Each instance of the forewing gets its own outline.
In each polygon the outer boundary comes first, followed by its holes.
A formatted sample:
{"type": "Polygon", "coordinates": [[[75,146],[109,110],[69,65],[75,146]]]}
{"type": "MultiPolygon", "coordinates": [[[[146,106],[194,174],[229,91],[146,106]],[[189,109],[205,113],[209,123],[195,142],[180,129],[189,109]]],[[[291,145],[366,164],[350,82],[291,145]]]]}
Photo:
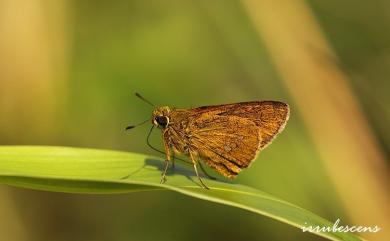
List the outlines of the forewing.
{"type": "Polygon", "coordinates": [[[248,167],[251,162],[255,159],[260,148],[261,140],[259,129],[252,121],[236,116],[226,116],[214,115],[212,111],[200,115],[189,123],[188,133],[190,149],[196,151],[198,156],[208,165],[226,177],[233,178],[244,168],[248,167]]]}
{"type": "Polygon", "coordinates": [[[285,103],[277,101],[255,101],[251,102],[244,102],[233,104],[200,107],[192,109],[194,113],[204,113],[211,112],[216,115],[223,116],[236,116],[247,119],[255,123],[259,128],[262,141],[260,147],[262,149],[266,147],[276,136],[279,133],[283,130],[288,120],[290,111],[289,106],[285,103]]]}

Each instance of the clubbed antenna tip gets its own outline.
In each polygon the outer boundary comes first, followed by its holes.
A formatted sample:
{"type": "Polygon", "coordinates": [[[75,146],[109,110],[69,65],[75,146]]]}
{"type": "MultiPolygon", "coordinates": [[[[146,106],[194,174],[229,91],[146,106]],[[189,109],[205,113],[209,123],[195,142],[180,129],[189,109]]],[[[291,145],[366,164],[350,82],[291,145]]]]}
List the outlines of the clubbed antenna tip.
{"type": "Polygon", "coordinates": [[[154,107],[156,106],[142,96],[137,92],[135,92],[135,96],[142,100],[146,103],[147,103],[152,106],[154,107]]]}
{"type": "Polygon", "coordinates": [[[124,129],[127,130],[129,130],[135,127],[136,126],[128,126],[124,129]]]}
{"type": "Polygon", "coordinates": [[[142,125],[148,122],[150,120],[148,119],[138,124],[129,126],[126,127],[125,130],[129,130],[141,125],[142,125]]]}

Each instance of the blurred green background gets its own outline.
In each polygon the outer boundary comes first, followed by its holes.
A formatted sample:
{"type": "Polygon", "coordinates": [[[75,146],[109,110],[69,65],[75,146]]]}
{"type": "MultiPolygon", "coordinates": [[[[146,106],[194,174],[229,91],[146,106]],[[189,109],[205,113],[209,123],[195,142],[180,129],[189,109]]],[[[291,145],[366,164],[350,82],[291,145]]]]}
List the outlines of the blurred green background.
{"type": "MultiPolygon", "coordinates": [[[[319,0],[315,1],[248,1],[83,1],[0,0],[0,145],[60,145],[122,150],[159,155],[148,148],[145,142],[148,126],[143,126],[126,133],[123,128],[151,117],[152,108],[133,96],[136,90],[156,105],[168,105],[182,108],[243,101],[268,99],[285,101],[291,105],[291,117],[285,131],[262,153],[254,164],[237,178],[236,182],[257,188],[280,197],[333,221],[339,217],[344,224],[389,227],[383,216],[388,215],[388,190],[380,188],[388,187],[390,98],[390,2],[384,0],[362,1],[319,0]],[[302,38],[313,39],[319,42],[298,41],[305,49],[289,47],[295,37],[281,38],[271,27],[282,29],[289,17],[300,19],[302,25],[285,31],[304,31],[302,38]],[[355,149],[339,144],[343,151],[329,149],[338,141],[338,132],[357,141],[364,139],[366,143],[350,144],[367,154],[367,164],[355,159],[355,149]],[[299,55],[285,56],[280,46],[321,59],[321,74],[303,62],[299,55]],[[324,83],[324,87],[316,88],[288,78],[306,76],[314,83],[324,83]],[[345,118],[340,121],[362,128],[349,131],[335,125],[338,113],[345,118]],[[324,72],[347,88],[340,88],[336,85],[325,86],[324,72]],[[287,72],[295,64],[308,72],[287,72]],[[264,13],[287,18],[272,22],[264,13]],[[352,167],[356,164],[365,171],[358,176],[352,167]],[[283,69],[282,61],[290,58],[293,64],[283,69]],[[342,156],[337,160],[327,157],[326,152],[342,156]],[[317,102],[309,97],[313,96],[330,96],[317,102]],[[322,109],[321,105],[334,102],[336,106],[322,109]],[[352,106],[358,110],[344,116],[352,106]],[[345,99],[345,109],[337,113],[345,99]],[[356,203],[354,211],[347,207],[356,203]],[[300,98],[307,98],[307,106],[300,98]],[[317,46],[328,46],[325,51],[317,46]]],[[[167,191],[137,193],[107,196],[59,194],[0,186],[0,240],[31,240],[35,241],[64,240],[118,241],[129,240],[323,240],[282,223],[244,211],[194,199],[167,191]]],[[[161,137],[156,131],[151,139],[155,146],[161,146],[161,137]]],[[[383,240],[372,234],[372,240],[383,240]]]]}

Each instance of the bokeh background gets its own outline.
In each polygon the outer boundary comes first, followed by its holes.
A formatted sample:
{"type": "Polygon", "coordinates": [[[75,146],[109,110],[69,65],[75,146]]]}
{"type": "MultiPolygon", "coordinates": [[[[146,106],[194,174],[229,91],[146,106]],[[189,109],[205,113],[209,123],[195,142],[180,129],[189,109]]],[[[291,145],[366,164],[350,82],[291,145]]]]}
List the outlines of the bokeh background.
{"type": "MultiPolygon", "coordinates": [[[[357,1],[347,0],[297,0],[187,1],[169,0],[89,1],[0,0],[0,145],[53,145],[87,147],[121,150],[158,155],[148,148],[145,142],[148,127],[141,126],[125,134],[124,127],[150,118],[152,108],[133,96],[136,90],[157,105],[188,107],[254,100],[272,99],[288,102],[291,107],[291,117],[286,129],[259,157],[256,163],[238,177],[236,182],[255,187],[312,211],[332,221],[340,218],[343,225],[380,226],[383,230],[375,234],[362,234],[370,240],[386,240],[389,236],[389,187],[390,97],[390,2],[386,0],[357,1]]],[[[241,210],[195,199],[170,192],[147,192],[108,196],[63,194],[20,189],[1,185],[0,190],[0,240],[30,241],[177,240],[324,240],[282,223],[241,210]]],[[[156,132],[151,141],[161,146],[160,135],[156,132]]]]}

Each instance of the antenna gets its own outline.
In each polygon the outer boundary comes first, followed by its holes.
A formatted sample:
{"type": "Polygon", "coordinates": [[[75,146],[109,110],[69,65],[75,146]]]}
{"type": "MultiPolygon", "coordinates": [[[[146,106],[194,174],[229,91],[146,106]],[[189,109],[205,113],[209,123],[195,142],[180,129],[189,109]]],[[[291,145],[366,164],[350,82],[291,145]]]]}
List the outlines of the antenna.
{"type": "Polygon", "coordinates": [[[144,121],[135,125],[129,126],[126,127],[125,130],[129,130],[141,125],[142,125],[148,122],[150,120],[148,119],[144,121]]]}
{"type": "Polygon", "coordinates": [[[155,105],[153,104],[138,93],[136,92],[135,91],[135,95],[142,100],[152,106],[155,107],[155,105]]]}

